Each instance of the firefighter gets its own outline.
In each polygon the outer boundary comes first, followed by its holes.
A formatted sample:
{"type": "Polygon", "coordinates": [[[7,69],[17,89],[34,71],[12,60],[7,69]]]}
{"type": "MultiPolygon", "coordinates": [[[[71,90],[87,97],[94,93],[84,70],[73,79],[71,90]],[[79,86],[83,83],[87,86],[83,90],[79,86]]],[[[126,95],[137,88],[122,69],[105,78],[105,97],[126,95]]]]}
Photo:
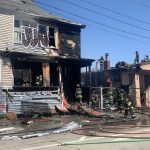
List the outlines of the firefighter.
{"type": "Polygon", "coordinates": [[[42,86],[42,75],[38,75],[36,78],[35,85],[38,86],[42,86]]]}
{"type": "Polygon", "coordinates": [[[133,120],[135,118],[134,111],[134,110],[131,97],[130,98],[129,94],[125,101],[125,105],[124,108],[125,110],[124,115],[125,119],[129,114],[129,112],[133,120]]]}
{"type": "Polygon", "coordinates": [[[75,93],[75,97],[77,102],[82,104],[82,90],[79,84],[76,85],[75,93]]]}
{"type": "Polygon", "coordinates": [[[113,89],[110,88],[107,93],[107,96],[110,106],[114,105],[114,96],[115,98],[114,93],[113,89]]]}
{"type": "Polygon", "coordinates": [[[94,110],[96,107],[97,101],[97,97],[95,92],[94,90],[91,96],[91,106],[94,110]]]}
{"type": "Polygon", "coordinates": [[[125,98],[124,97],[125,95],[124,90],[119,88],[117,91],[117,105],[119,109],[123,109],[122,108],[124,104],[123,105],[125,98]]]}

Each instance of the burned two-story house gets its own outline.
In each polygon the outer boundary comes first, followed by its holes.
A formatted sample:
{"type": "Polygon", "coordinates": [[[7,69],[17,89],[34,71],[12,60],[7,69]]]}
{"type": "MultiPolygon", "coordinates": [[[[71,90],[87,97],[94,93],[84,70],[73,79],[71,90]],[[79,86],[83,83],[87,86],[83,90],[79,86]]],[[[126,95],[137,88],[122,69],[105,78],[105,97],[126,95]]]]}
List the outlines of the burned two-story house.
{"type": "MultiPolygon", "coordinates": [[[[1,95],[0,104],[0,110],[5,109],[5,104],[9,104],[12,97],[12,104],[15,100],[15,98],[27,101],[27,100],[32,101],[48,100],[50,104],[61,104],[61,91],[63,90],[66,98],[69,100],[74,100],[74,90],[77,83],[80,83],[80,71],[82,67],[88,67],[90,71],[91,62],[92,64],[93,60],[91,59],[87,59],[81,58],[80,35],[81,29],[86,27],[85,25],[78,23],[73,22],[47,13],[42,10],[33,3],[32,0],[0,0],[0,87],[9,97],[5,99],[2,93],[1,95]],[[39,96],[36,100],[37,94],[39,96]]],[[[16,111],[14,104],[11,111],[16,111]]],[[[10,108],[8,105],[8,111],[10,108]]]]}

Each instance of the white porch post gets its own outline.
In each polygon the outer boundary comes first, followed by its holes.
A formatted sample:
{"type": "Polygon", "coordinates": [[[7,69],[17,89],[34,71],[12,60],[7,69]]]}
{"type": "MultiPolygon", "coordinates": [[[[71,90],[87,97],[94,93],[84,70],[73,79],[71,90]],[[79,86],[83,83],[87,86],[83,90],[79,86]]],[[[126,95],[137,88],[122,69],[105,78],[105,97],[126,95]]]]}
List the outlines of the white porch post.
{"type": "Polygon", "coordinates": [[[140,89],[140,83],[139,74],[135,74],[134,82],[135,88],[135,106],[137,107],[141,107],[141,102],[140,89]]]}

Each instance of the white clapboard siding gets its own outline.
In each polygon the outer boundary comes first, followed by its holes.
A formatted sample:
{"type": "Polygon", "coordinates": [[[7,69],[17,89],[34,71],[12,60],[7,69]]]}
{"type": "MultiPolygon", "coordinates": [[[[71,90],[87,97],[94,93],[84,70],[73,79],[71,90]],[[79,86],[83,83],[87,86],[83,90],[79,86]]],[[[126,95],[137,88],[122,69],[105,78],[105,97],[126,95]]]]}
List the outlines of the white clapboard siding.
{"type": "Polygon", "coordinates": [[[4,87],[12,87],[13,85],[13,79],[12,66],[10,60],[11,59],[5,58],[4,57],[2,64],[2,72],[1,79],[3,88],[4,87]]]}
{"type": "Polygon", "coordinates": [[[14,19],[13,15],[9,14],[4,14],[0,13],[0,50],[6,50],[6,48],[11,49],[13,48],[13,33],[14,19]]]}

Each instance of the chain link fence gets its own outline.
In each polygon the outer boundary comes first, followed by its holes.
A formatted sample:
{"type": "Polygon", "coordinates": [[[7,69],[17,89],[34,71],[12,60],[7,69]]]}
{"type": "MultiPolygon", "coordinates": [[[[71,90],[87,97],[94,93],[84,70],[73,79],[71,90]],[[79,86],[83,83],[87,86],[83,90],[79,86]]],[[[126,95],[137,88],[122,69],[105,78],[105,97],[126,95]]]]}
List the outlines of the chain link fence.
{"type": "Polygon", "coordinates": [[[92,87],[90,91],[90,101],[92,104],[92,98],[93,94],[95,95],[96,99],[96,108],[101,109],[109,109],[111,107],[115,107],[116,101],[116,90],[115,88],[105,87],[92,87]]]}

